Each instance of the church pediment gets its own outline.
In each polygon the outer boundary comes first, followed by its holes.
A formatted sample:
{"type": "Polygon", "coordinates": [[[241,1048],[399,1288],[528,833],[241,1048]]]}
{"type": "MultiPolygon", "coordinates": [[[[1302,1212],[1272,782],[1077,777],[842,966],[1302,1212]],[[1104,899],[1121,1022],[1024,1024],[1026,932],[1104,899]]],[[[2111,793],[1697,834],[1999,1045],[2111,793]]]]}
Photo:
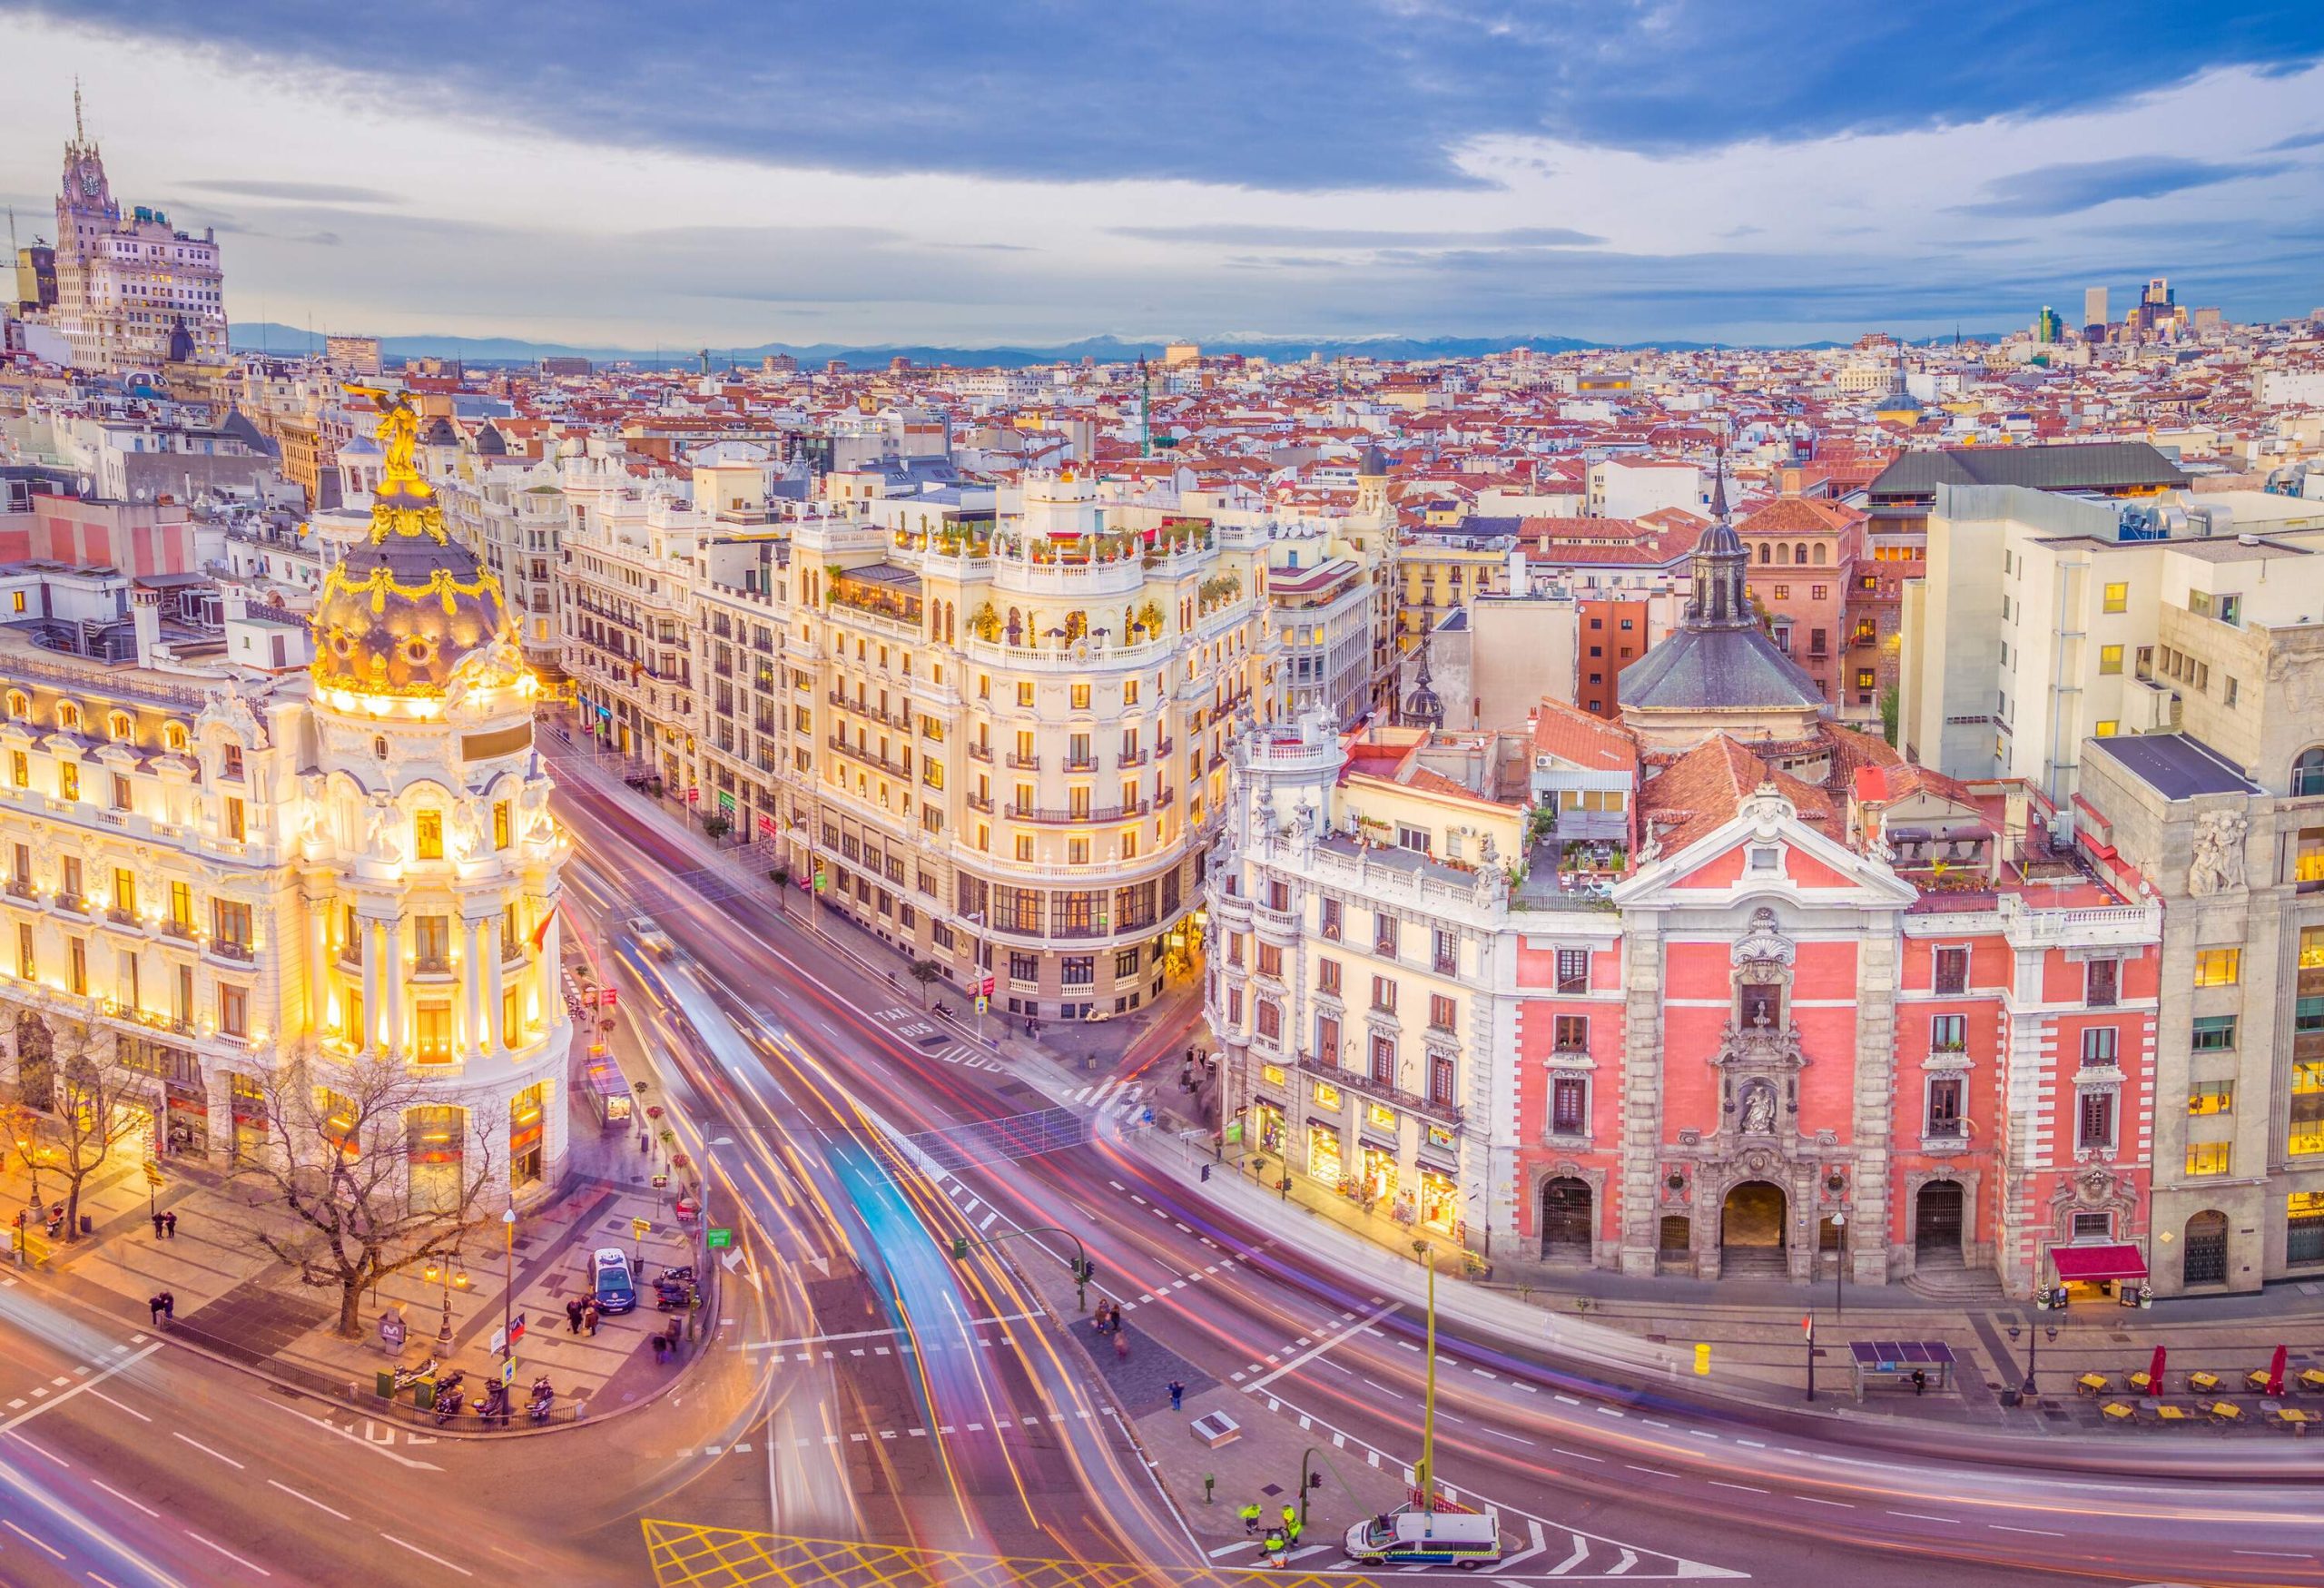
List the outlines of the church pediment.
{"type": "Polygon", "coordinates": [[[1619,907],[1652,907],[1662,902],[1696,904],[1769,891],[1793,893],[1833,902],[1856,902],[1868,906],[1904,907],[1915,902],[1918,893],[1882,862],[1856,853],[1801,820],[1792,803],[1770,784],[1746,798],[1733,817],[1672,853],[1640,853],[1641,866],[1613,893],[1619,907]]]}

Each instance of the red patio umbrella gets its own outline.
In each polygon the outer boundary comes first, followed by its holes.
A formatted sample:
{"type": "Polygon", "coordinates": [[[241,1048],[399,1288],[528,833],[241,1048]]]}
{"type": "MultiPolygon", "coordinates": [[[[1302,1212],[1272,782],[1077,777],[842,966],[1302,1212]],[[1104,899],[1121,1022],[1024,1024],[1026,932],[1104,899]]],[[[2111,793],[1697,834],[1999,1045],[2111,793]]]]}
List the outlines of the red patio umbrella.
{"type": "Polygon", "coordinates": [[[2288,1347],[2280,1344],[2275,1349],[2270,1359],[2267,1392],[2271,1396],[2282,1395],[2288,1347]]]}
{"type": "Polygon", "coordinates": [[[2154,1350],[2148,1371],[2148,1390],[2150,1394],[2156,1396],[2163,1395],[2164,1375],[2167,1355],[2167,1348],[2159,1344],[2154,1350]]]}

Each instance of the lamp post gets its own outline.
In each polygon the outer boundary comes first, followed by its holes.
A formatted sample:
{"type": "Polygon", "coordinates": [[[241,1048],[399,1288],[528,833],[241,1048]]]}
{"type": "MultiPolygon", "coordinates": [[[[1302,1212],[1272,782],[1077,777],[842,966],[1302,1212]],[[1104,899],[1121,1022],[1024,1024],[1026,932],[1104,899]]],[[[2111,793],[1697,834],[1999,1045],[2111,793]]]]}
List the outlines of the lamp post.
{"type": "Polygon", "coordinates": [[[438,1277],[441,1287],[441,1305],[439,1328],[437,1339],[437,1352],[439,1361],[448,1356],[453,1346],[453,1329],[449,1296],[455,1285],[465,1289],[468,1281],[464,1270],[454,1276],[460,1261],[457,1250],[448,1259],[431,1265],[427,1277],[438,1277]]]}
{"type": "Polygon", "coordinates": [[[504,1359],[514,1360],[513,1318],[513,1238],[517,1217],[512,1204],[504,1213],[504,1325],[502,1336],[504,1359]]]}
{"type": "MultiPolygon", "coordinates": [[[[2021,1395],[2027,1399],[2038,1399],[2036,1368],[2040,1338],[2044,1336],[2054,1345],[2059,1332],[2056,1326],[2044,1326],[2039,1330],[2024,1330],[2028,1350],[2027,1371],[2021,1388],[2021,1395]]],[[[2013,1323],[2006,1331],[2014,1344],[2021,1336],[2021,1326],[2013,1323]]]]}
{"type": "Polygon", "coordinates": [[[1842,1288],[1846,1256],[1845,1237],[1846,1215],[1841,1211],[1835,1211],[1830,1221],[1836,1232],[1835,1301],[1836,1321],[1843,1316],[1842,1302],[1842,1288]]]}

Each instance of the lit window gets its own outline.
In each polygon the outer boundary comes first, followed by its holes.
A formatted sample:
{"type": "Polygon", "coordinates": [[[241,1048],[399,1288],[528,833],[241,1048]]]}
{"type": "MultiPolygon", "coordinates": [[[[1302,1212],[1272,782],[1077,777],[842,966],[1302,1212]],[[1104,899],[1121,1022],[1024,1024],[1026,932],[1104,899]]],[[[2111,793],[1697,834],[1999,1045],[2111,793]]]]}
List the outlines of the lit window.
{"type": "Polygon", "coordinates": [[[443,823],[441,812],[424,809],[415,814],[415,856],[422,860],[440,860],[443,856],[443,823]]]}
{"type": "Polygon", "coordinates": [[[2103,590],[2102,610],[2106,613],[2114,614],[2127,612],[2127,583],[2116,582],[2104,584],[2103,590]]]}
{"type": "Polygon", "coordinates": [[[2231,1143],[2223,1141],[2216,1142],[2189,1143],[2186,1158],[2186,1174],[2191,1177],[2229,1174],[2231,1157],[2231,1143]]]}
{"type": "Polygon", "coordinates": [[[2240,948],[2229,947],[2200,950],[2196,955],[2194,984],[2200,988],[2234,985],[2240,981],[2240,948]]]}

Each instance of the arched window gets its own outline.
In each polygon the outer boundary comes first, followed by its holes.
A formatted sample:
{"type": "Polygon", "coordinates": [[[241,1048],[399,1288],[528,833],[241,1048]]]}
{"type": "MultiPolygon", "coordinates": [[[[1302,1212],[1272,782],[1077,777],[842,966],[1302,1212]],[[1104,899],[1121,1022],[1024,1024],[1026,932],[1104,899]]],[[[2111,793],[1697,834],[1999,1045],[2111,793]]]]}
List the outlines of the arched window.
{"type": "Polygon", "coordinates": [[[21,719],[30,716],[30,703],[29,695],[20,690],[10,690],[6,696],[6,707],[8,715],[13,718],[21,719]]]}
{"type": "Polygon", "coordinates": [[[1768,543],[1763,542],[1758,545],[1758,563],[1764,566],[1772,563],[1772,548],[1768,543]]]}
{"type": "Polygon", "coordinates": [[[67,701],[60,701],[55,707],[57,727],[65,730],[78,730],[82,725],[82,713],[76,704],[67,701]]]}
{"type": "Polygon", "coordinates": [[[129,742],[133,738],[134,731],[133,719],[126,712],[115,711],[109,715],[107,730],[110,737],[115,741],[129,742]]]}
{"type": "Polygon", "coordinates": [[[1776,563],[1779,566],[1787,566],[1791,562],[1790,547],[1786,543],[1777,543],[1776,547],[1776,563]]]}
{"type": "Polygon", "coordinates": [[[1824,566],[1827,562],[1827,547],[1821,542],[1814,544],[1812,550],[1812,562],[1817,566],[1824,566]]]}
{"type": "Polygon", "coordinates": [[[2324,746],[2315,746],[2303,751],[2295,760],[2292,765],[2290,792],[2294,797],[2324,793],[2324,746]]]}
{"type": "Polygon", "coordinates": [[[1805,566],[1808,563],[1808,550],[1806,543],[1799,543],[1795,549],[1793,560],[1797,565],[1805,566]]]}
{"type": "Polygon", "coordinates": [[[182,752],[186,750],[189,741],[188,731],[184,725],[172,721],[164,725],[163,735],[165,748],[172,752],[182,752]]]}

